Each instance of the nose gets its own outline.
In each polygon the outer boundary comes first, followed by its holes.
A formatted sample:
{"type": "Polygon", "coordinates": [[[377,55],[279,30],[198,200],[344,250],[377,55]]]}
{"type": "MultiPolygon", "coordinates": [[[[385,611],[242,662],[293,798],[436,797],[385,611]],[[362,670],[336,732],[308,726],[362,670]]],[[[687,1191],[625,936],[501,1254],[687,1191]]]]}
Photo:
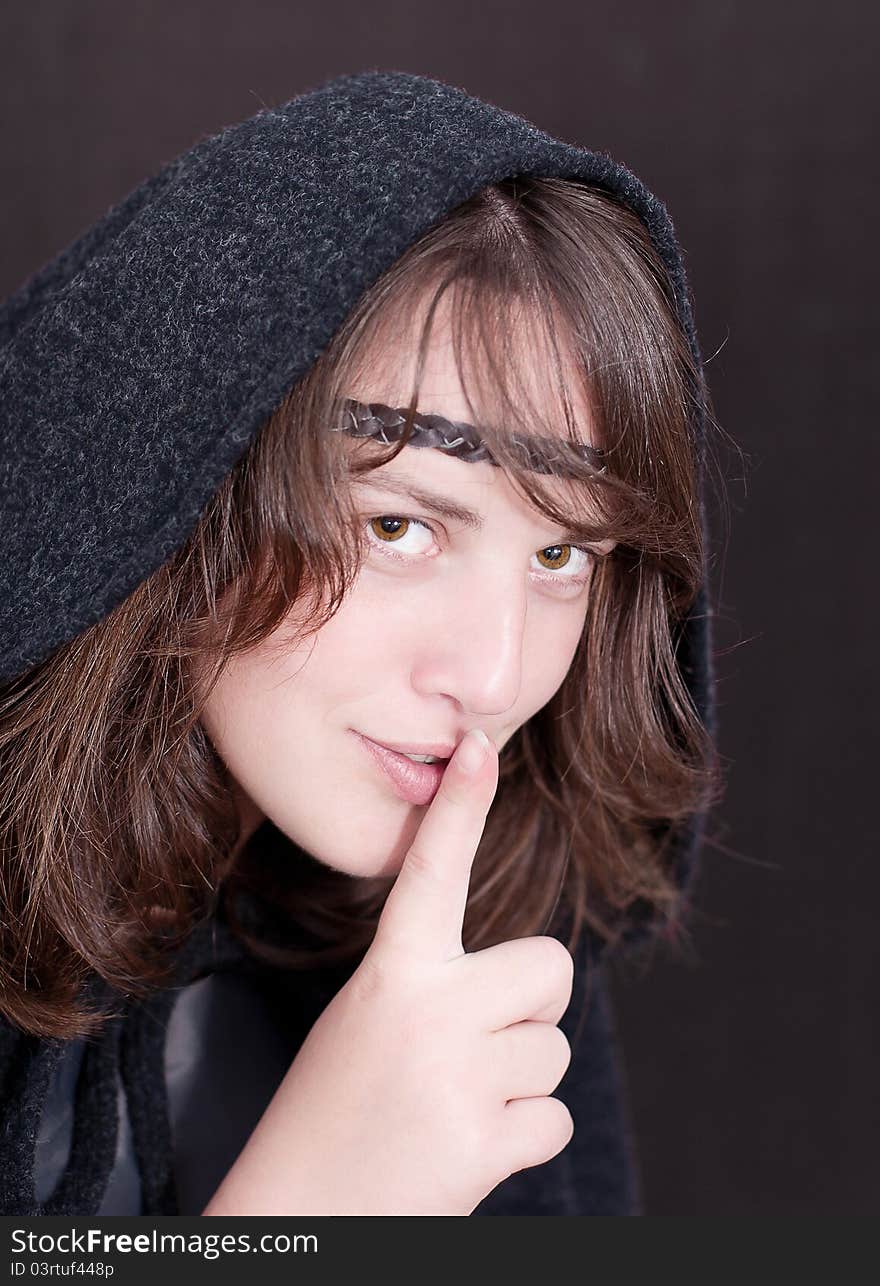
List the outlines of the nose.
{"type": "Polygon", "coordinates": [[[419,635],[411,679],[414,689],[426,696],[444,695],[453,698],[466,712],[481,716],[500,715],[511,709],[521,692],[528,598],[521,568],[499,572],[497,558],[492,572],[485,567],[470,570],[466,576],[453,578],[438,611],[426,617],[419,635]]]}

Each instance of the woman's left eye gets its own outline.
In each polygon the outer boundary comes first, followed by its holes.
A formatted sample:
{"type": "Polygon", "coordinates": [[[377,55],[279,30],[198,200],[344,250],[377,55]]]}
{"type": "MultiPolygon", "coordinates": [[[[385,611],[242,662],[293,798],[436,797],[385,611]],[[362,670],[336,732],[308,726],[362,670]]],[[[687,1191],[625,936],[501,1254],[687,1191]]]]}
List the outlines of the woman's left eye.
{"type": "MultiPolygon", "coordinates": [[[[425,547],[410,548],[406,553],[388,546],[402,546],[406,551],[405,538],[418,529],[436,535],[432,526],[424,521],[401,515],[380,515],[368,519],[368,530],[377,540],[368,542],[371,547],[380,547],[382,555],[411,563],[421,556],[427,556],[425,547]]],[[[546,574],[540,578],[549,581],[579,584],[585,582],[588,576],[591,560],[591,553],[585,546],[561,543],[545,547],[535,553],[537,558],[546,560],[538,570],[546,574]]]]}

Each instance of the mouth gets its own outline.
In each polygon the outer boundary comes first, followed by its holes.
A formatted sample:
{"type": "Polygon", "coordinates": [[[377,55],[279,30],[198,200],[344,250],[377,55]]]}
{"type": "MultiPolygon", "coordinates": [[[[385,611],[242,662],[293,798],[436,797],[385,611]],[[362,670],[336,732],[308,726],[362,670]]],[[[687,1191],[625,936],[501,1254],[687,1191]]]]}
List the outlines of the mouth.
{"type": "Polygon", "coordinates": [[[366,737],[362,734],[355,733],[399,798],[413,805],[428,805],[436,794],[451,756],[439,759],[437,763],[424,763],[412,759],[405,753],[391,749],[366,737]]]}

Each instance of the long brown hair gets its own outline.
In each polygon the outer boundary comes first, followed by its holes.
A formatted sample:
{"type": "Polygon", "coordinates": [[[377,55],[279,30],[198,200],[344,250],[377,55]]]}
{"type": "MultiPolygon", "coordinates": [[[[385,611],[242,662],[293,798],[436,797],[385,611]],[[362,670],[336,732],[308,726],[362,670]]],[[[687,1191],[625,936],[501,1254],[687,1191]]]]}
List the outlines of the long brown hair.
{"type": "MultiPolygon", "coordinates": [[[[3,1013],[24,1031],[67,1038],[94,1032],[103,1021],[80,994],[91,970],[128,995],[141,996],[167,981],[174,952],[196,923],[220,908],[255,953],[291,969],[359,959],[370,942],[392,879],[352,877],[324,867],[266,822],[245,844],[231,777],[198,720],[214,683],[231,657],[265,642],[296,606],[307,633],[327,623],[353,585],[363,548],[350,489],[352,458],[329,427],[378,338],[428,300],[422,352],[437,301],[450,292],[457,363],[475,424],[512,483],[553,521],[566,522],[586,541],[616,540],[613,551],[595,561],[584,631],[572,665],[556,695],[503,746],[498,789],[474,865],[463,937],[467,950],[544,931],[561,909],[570,916],[569,950],[587,925],[606,942],[616,941],[635,902],[673,924],[681,898],[669,864],[677,826],[717,802],[723,787],[718,755],[678,670],[675,644],[701,584],[704,562],[694,422],[711,405],[680,319],[668,273],[639,218],[611,194],[586,183],[529,177],[495,182],[452,211],[368,289],[308,374],[290,390],[210,501],[184,546],[105,618],[0,689],[0,961],[3,1013]],[[572,412],[571,379],[587,399],[607,468],[576,462],[563,508],[520,461],[512,436],[583,439],[572,412]],[[542,344],[554,382],[553,406],[531,396],[511,347],[513,330],[542,344]],[[297,924],[308,939],[258,931],[245,911],[256,904],[297,924]]],[[[401,451],[409,432],[397,446],[371,449],[359,466],[376,467],[401,451]]],[[[418,407],[418,379],[408,409],[418,407]]]]}

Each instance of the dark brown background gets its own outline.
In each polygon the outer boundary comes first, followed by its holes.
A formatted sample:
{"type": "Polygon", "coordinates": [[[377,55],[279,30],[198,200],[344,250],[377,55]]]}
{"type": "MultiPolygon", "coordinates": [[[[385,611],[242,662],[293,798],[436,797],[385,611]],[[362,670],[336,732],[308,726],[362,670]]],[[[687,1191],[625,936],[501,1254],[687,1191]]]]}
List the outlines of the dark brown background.
{"type": "Polygon", "coordinates": [[[112,0],[29,0],[4,6],[0,15],[1,195],[0,292],[3,296],[144,178],[203,135],[294,96],[333,74],[376,67],[432,74],[515,111],[575,143],[605,149],[633,168],[668,205],[683,245],[719,419],[746,457],[719,446],[730,503],[730,536],[716,517],[722,618],[717,629],[721,739],[730,784],[715,824],[721,843],[704,851],[692,948],[683,958],[664,954],[644,977],[618,969],[615,991],[640,1148],[648,1215],[880,1213],[880,1050],[878,1044],[877,654],[877,250],[877,17],[871,4],[677,2],[446,0],[441,7],[397,2],[120,4],[112,0]]]}

